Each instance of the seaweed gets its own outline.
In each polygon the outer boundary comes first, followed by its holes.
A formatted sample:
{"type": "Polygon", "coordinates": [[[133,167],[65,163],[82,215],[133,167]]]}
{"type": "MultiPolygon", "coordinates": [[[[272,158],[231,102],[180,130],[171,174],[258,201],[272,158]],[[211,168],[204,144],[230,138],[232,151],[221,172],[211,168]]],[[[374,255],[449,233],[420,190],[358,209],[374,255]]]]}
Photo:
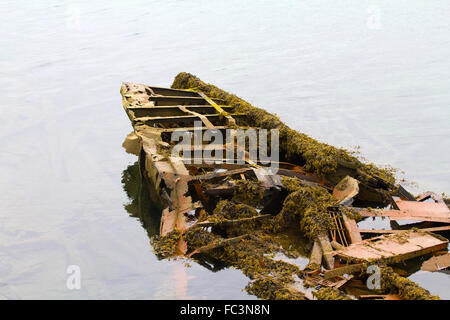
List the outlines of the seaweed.
{"type": "Polygon", "coordinates": [[[329,287],[325,287],[313,292],[313,295],[319,300],[353,300],[352,298],[347,295],[343,292],[337,289],[329,287]]]}
{"type": "Polygon", "coordinates": [[[301,232],[305,234],[308,238],[313,239],[321,233],[330,230],[333,226],[333,218],[330,212],[328,211],[328,207],[336,204],[336,200],[324,189],[320,187],[301,186],[297,190],[288,195],[284,202],[282,211],[280,213],[277,217],[277,226],[280,230],[292,223],[299,222],[301,232]]]}
{"type": "Polygon", "coordinates": [[[181,231],[175,229],[169,233],[165,236],[154,235],[151,239],[151,245],[153,246],[153,250],[158,257],[163,258],[169,258],[175,255],[177,249],[177,245],[182,236],[181,231]]]}
{"type": "MultiPolygon", "coordinates": [[[[294,264],[275,259],[276,254],[281,253],[289,257],[293,255],[278,238],[292,230],[301,234],[310,241],[334,228],[334,217],[329,207],[337,208],[338,202],[327,189],[318,184],[307,182],[294,177],[282,177],[282,183],[287,192],[283,194],[283,206],[279,214],[272,217],[268,214],[260,220],[258,210],[263,201],[264,189],[259,181],[240,179],[226,182],[235,185],[234,194],[226,193],[227,200],[213,199],[207,209],[203,210],[197,221],[198,225],[189,228],[182,234],[177,228],[163,237],[158,236],[152,237],[151,242],[158,257],[168,258],[175,255],[180,239],[185,241],[189,252],[188,257],[201,254],[242,271],[251,280],[244,290],[263,299],[305,299],[305,295],[295,287],[304,276],[304,271],[294,264]]],[[[291,129],[276,116],[214,86],[203,82],[196,77],[187,73],[181,73],[175,78],[172,88],[200,91],[212,98],[218,98],[234,108],[233,112],[244,112],[249,120],[248,125],[268,129],[278,129],[280,134],[280,160],[302,165],[306,170],[325,178],[328,187],[339,182],[344,177],[348,175],[358,178],[361,188],[359,193],[374,193],[383,199],[393,191],[395,181],[393,169],[387,168],[380,168],[371,163],[364,163],[344,149],[336,148],[291,129]]],[[[397,293],[404,299],[439,299],[408,279],[402,277],[387,267],[382,267],[382,291],[397,293]]],[[[352,298],[340,290],[332,288],[322,288],[313,293],[318,300],[348,300],[352,298]]],[[[359,213],[343,207],[338,207],[340,212],[357,221],[363,219],[359,213]]],[[[165,155],[170,148],[159,142],[157,151],[165,155]]],[[[398,241],[406,241],[400,235],[398,241]]],[[[382,260],[377,263],[388,263],[382,260]]]]}
{"type": "Polygon", "coordinates": [[[256,279],[248,284],[246,287],[246,291],[250,294],[260,297],[261,299],[272,300],[305,300],[305,296],[300,292],[296,290],[291,289],[275,278],[269,276],[269,277],[262,278],[256,279]]]}
{"type": "MultiPolygon", "coordinates": [[[[216,206],[213,212],[213,215],[207,220],[212,221],[217,221],[238,219],[254,217],[259,215],[256,209],[246,204],[240,203],[236,203],[232,201],[226,200],[221,200],[216,206]]],[[[243,223],[225,228],[225,231],[228,236],[232,236],[241,235],[247,233],[251,230],[255,230],[262,224],[257,221],[249,221],[243,223]]]]}
{"type": "Polygon", "coordinates": [[[357,175],[356,170],[358,169],[362,172],[364,177],[358,177],[362,180],[373,176],[381,178],[389,184],[395,184],[395,177],[391,168],[382,168],[378,167],[372,163],[367,164],[362,162],[357,158],[344,149],[334,147],[325,143],[320,142],[303,133],[300,133],[290,128],[280,120],[277,116],[270,113],[263,109],[253,106],[244,100],[213,85],[205,83],[195,76],[185,72],[181,72],[175,78],[171,88],[180,89],[191,89],[205,93],[208,97],[221,99],[234,108],[236,112],[245,113],[249,120],[249,125],[267,129],[278,129],[280,140],[280,152],[287,160],[298,164],[305,165],[305,169],[323,176],[329,175],[335,173],[339,166],[353,169],[353,176],[357,175]]]}
{"type": "Polygon", "coordinates": [[[409,300],[440,300],[439,296],[435,295],[431,295],[429,291],[421,287],[416,283],[410,280],[395,273],[391,267],[381,267],[381,285],[382,289],[386,292],[393,293],[397,293],[402,299],[409,300]]]}
{"type": "Polygon", "coordinates": [[[262,187],[262,182],[255,180],[237,180],[236,183],[236,187],[234,195],[233,200],[252,206],[258,206],[263,199],[264,191],[262,187]]]}
{"type": "Polygon", "coordinates": [[[226,200],[220,200],[213,211],[213,215],[217,216],[221,216],[227,219],[233,219],[246,218],[255,216],[259,214],[256,209],[246,204],[236,203],[232,201],[226,200]]]}

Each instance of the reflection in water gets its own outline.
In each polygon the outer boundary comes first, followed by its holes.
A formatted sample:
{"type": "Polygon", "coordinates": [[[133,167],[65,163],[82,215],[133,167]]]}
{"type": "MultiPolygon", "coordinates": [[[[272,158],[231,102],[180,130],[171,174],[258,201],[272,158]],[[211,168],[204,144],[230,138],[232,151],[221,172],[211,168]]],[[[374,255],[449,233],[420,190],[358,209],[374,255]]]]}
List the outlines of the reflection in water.
{"type": "MultiPolygon", "coordinates": [[[[132,217],[139,218],[143,227],[147,232],[149,238],[155,235],[159,234],[159,230],[161,211],[157,206],[153,204],[150,198],[148,183],[142,179],[138,163],[136,161],[133,165],[129,165],[122,173],[122,181],[124,190],[131,201],[123,206],[132,217]]],[[[187,296],[188,286],[188,280],[195,277],[193,276],[188,276],[184,266],[177,264],[173,265],[173,273],[171,278],[173,279],[175,288],[175,299],[192,299],[196,297],[187,296]]]]}
{"type": "Polygon", "coordinates": [[[187,293],[188,287],[188,283],[189,279],[195,278],[195,276],[188,276],[186,272],[186,268],[181,265],[176,264],[175,266],[174,264],[174,272],[172,277],[175,282],[175,297],[178,299],[188,300],[189,299],[194,299],[197,297],[193,296],[188,296],[187,293]]]}
{"type": "MultiPolygon", "coordinates": [[[[161,213],[161,209],[151,201],[150,196],[148,182],[143,180],[140,173],[138,162],[128,166],[122,173],[122,179],[123,187],[131,202],[123,206],[129,214],[129,215],[140,220],[143,227],[146,231],[149,238],[159,234],[159,229],[161,213]]],[[[428,259],[431,256],[425,256],[412,259],[406,262],[393,266],[397,273],[407,277],[414,275],[418,275],[412,279],[424,287],[440,294],[443,299],[449,298],[444,286],[442,288],[437,282],[432,280],[435,278],[431,275],[431,279],[421,280],[418,272],[424,260],[428,259]]],[[[197,298],[188,295],[188,286],[189,280],[196,277],[187,274],[185,266],[178,264],[174,264],[171,278],[174,282],[176,299],[188,299],[197,298]]],[[[290,249],[295,248],[300,255],[299,260],[293,263],[305,266],[308,260],[305,249],[307,246],[305,239],[295,232],[289,232],[289,235],[284,235],[277,239],[285,249],[290,249]]],[[[213,272],[220,271],[227,267],[226,263],[215,259],[207,255],[199,255],[195,256],[195,261],[200,265],[213,272]]]]}
{"type": "Polygon", "coordinates": [[[131,202],[123,206],[131,216],[137,218],[141,221],[143,227],[147,232],[149,237],[159,234],[159,229],[161,213],[160,209],[152,203],[149,194],[148,184],[142,179],[137,161],[133,165],[129,165],[126,170],[123,171],[122,178],[123,187],[131,202]]]}
{"type": "MultiPolygon", "coordinates": [[[[122,182],[124,190],[131,201],[123,206],[131,217],[138,218],[141,222],[142,226],[146,231],[149,238],[159,234],[159,230],[161,214],[161,210],[158,206],[154,204],[150,198],[150,188],[147,181],[143,180],[141,176],[138,161],[133,164],[128,166],[122,173],[122,182]]],[[[175,292],[175,299],[193,299],[197,297],[188,295],[188,281],[196,277],[187,274],[185,266],[178,264],[174,264],[171,278],[174,282],[175,292]]],[[[198,264],[214,272],[221,270],[226,267],[226,264],[211,257],[199,255],[198,259],[195,259],[198,264]]]]}
{"type": "MultiPolygon", "coordinates": [[[[147,181],[143,180],[140,172],[137,160],[133,165],[129,165],[122,173],[122,185],[130,200],[130,203],[123,205],[126,210],[132,217],[139,218],[143,227],[147,232],[149,238],[159,234],[159,230],[161,214],[161,210],[157,205],[153,203],[150,197],[150,188],[147,181]]],[[[199,264],[211,271],[216,272],[221,270],[228,266],[223,262],[206,255],[198,254],[194,260],[199,264]]]]}

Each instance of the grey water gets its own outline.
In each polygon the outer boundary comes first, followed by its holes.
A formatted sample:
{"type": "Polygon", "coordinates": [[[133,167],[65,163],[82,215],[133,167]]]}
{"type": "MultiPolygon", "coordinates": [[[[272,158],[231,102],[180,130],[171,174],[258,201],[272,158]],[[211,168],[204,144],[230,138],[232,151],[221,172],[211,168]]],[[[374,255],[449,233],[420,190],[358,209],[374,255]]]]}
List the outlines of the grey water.
{"type": "MultiPolygon", "coordinates": [[[[0,209],[0,299],[223,299],[254,299],[242,290],[248,281],[239,270],[225,268],[214,272],[199,264],[185,261],[161,261],[156,258],[149,243],[158,213],[146,205],[148,217],[142,218],[144,202],[136,200],[137,186],[126,182],[135,172],[136,157],[125,153],[120,144],[132,128],[123,110],[119,91],[122,80],[169,87],[178,71],[187,71],[276,114],[291,127],[330,144],[346,148],[360,147],[361,155],[379,165],[388,164],[403,170],[413,192],[427,191],[450,192],[450,18],[450,2],[441,0],[376,1],[372,0],[316,1],[209,1],[205,0],[55,1],[2,0],[0,4],[0,209]],[[79,266],[82,288],[71,290],[67,287],[68,266],[79,266]]],[[[409,277],[445,300],[450,298],[450,274],[418,272],[409,277]]]]}

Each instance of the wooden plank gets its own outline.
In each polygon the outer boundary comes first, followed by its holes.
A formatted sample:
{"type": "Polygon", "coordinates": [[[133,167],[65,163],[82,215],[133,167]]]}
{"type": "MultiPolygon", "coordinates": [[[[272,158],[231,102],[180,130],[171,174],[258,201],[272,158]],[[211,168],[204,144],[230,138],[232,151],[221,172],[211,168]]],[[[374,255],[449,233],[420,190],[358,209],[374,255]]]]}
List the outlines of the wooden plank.
{"type": "Polygon", "coordinates": [[[348,265],[330,270],[325,271],[324,274],[324,279],[329,279],[344,275],[345,274],[351,274],[355,273],[360,272],[365,269],[365,264],[361,263],[362,264],[354,264],[348,265]]]}
{"type": "Polygon", "coordinates": [[[254,170],[251,168],[245,167],[247,168],[241,168],[233,170],[229,170],[224,172],[212,172],[201,175],[191,176],[188,178],[191,180],[208,180],[220,177],[224,177],[233,175],[238,174],[242,174],[246,172],[254,170]]]}
{"type": "Polygon", "coordinates": [[[198,227],[220,226],[223,225],[227,226],[230,225],[238,225],[247,222],[262,220],[273,216],[269,214],[263,214],[265,215],[261,215],[252,217],[237,219],[219,221],[215,222],[211,222],[207,220],[202,222],[199,222],[193,225],[191,228],[198,227]]]}
{"type": "Polygon", "coordinates": [[[354,219],[350,219],[347,215],[343,214],[342,215],[344,225],[347,230],[348,231],[351,243],[356,243],[362,241],[362,238],[356,222],[354,219]]]}
{"type": "Polygon", "coordinates": [[[314,266],[320,267],[322,262],[322,250],[320,244],[318,240],[315,240],[314,243],[310,257],[309,264],[309,265],[314,266]]]}
{"type": "Polygon", "coordinates": [[[186,106],[179,106],[180,110],[182,110],[182,111],[193,115],[196,116],[201,119],[205,127],[206,127],[209,129],[213,129],[214,127],[214,126],[207,117],[207,116],[196,112],[188,109],[187,108],[186,106]]]}
{"type": "MultiPolygon", "coordinates": [[[[198,115],[182,115],[178,116],[172,116],[150,117],[144,117],[134,118],[134,123],[143,123],[149,125],[159,123],[176,122],[197,121],[195,120],[201,121],[198,115]]],[[[214,120],[221,119],[223,116],[220,114],[206,114],[201,116],[209,120],[214,120]]],[[[230,114],[234,117],[244,117],[247,115],[240,113],[236,113],[234,114],[230,114]]]]}
{"type": "Polygon", "coordinates": [[[227,119],[228,123],[228,125],[232,126],[236,125],[236,122],[234,118],[220,107],[216,102],[217,100],[212,99],[207,96],[207,95],[200,91],[200,92],[197,93],[203,98],[211,105],[223,116],[227,119]]]}
{"type": "Polygon", "coordinates": [[[321,233],[317,238],[318,241],[322,250],[323,256],[324,261],[327,268],[332,269],[334,268],[334,260],[332,252],[333,250],[328,235],[325,233],[321,233]]]}
{"type": "Polygon", "coordinates": [[[347,176],[339,182],[335,187],[333,190],[333,196],[341,202],[339,203],[346,203],[352,199],[353,197],[357,195],[359,191],[359,187],[358,182],[357,180],[349,176],[347,176]]]}
{"type": "Polygon", "coordinates": [[[244,234],[246,235],[243,235],[231,238],[221,240],[201,247],[196,249],[187,255],[187,257],[190,257],[196,254],[201,253],[207,252],[211,250],[219,248],[231,243],[239,241],[249,237],[249,234],[244,234]]]}

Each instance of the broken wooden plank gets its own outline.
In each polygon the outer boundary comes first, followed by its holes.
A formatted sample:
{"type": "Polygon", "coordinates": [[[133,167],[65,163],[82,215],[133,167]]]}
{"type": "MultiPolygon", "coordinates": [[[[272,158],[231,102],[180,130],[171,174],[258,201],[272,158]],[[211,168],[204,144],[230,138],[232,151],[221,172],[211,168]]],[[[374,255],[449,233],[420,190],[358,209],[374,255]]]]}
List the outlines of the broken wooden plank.
{"type": "MultiPolygon", "coordinates": [[[[215,121],[222,119],[224,117],[220,114],[206,114],[201,117],[192,114],[190,115],[171,116],[151,117],[144,117],[134,118],[134,124],[142,123],[148,125],[158,124],[163,123],[169,123],[188,122],[192,123],[196,121],[202,121],[202,118],[210,121],[214,120],[215,121]]],[[[244,117],[247,115],[240,113],[239,113],[229,115],[235,117],[244,117]]],[[[206,127],[210,130],[212,128],[206,127]]]]}
{"type": "Polygon", "coordinates": [[[313,246],[310,257],[309,263],[308,265],[312,267],[318,267],[320,268],[322,261],[322,252],[320,244],[318,240],[315,240],[313,246]]]}
{"type": "MultiPolygon", "coordinates": [[[[359,193],[359,181],[349,176],[347,176],[339,182],[333,190],[333,196],[338,200],[340,205],[349,205],[353,202],[353,198],[359,193]]],[[[350,218],[342,212],[342,221],[345,228],[348,234],[349,239],[347,239],[346,235],[341,235],[345,242],[355,243],[363,240],[362,239],[360,234],[355,220],[350,218]]]]}
{"type": "MultiPolygon", "coordinates": [[[[223,116],[227,119],[227,124],[232,126],[236,125],[236,122],[234,118],[229,114],[225,111],[224,111],[220,105],[216,103],[216,102],[220,101],[217,99],[213,99],[209,98],[206,94],[200,91],[197,93],[204,99],[219,112],[220,115],[223,116]]],[[[226,104],[223,102],[219,104],[226,104]]]]}
{"type": "Polygon", "coordinates": [[[323,258],[326,266],[329,270],[334,268],[334,260],[332,252],[333,252],[333,249],[330,242],[328,235],[325,233],[321,233],[317,238],[317,239],[320,244],[321,249],[323,254],[323,258]]]}
{"type": "Polygon", "coordinates": [[[347,204],[345,205],[351,204],[353,197],[357,195],[359,191],[359,184],[357,180],[349,176],[347,176],[339,182],[335,187],[333,190],[333,195],[338,201],[339,199],[340,204],[347,204]]]}
{"type": "Polygon", "coordinates": [[[346,247],[337,242],[333,240],[332,242],[331,240],[331,245],[333,249],[338,250],[340,250],[346,247]]]}
{"type": "Polygon", "coordinates": [[[241,174],[253,170],[252,168],[240,168],[238,169],[225,171],[223,172],[211,172],[201,175],[192,176],[188,179],[192,180],[208,180],[220,177],[224,177],[233,175],[237,174],[241,174]]]}
{"type": "Polygon", "coordinates": [[[417,201],[412,194],[408,191],[401,185],[400,184],[397,188],[397,190],[396,194],[402,199],[412,201],[417,201]]]}
{"type": "Polygon", "coordinates": [[[346,215],[342,213],[342,217],[344,224],[345,227],[348,232],[350,239],[351,243],[356,243],[362,241],[362,237],[361,236],[360,231],[355,220],[350,218],[346,215]]]}
{"type": "Polygon", "coordinates": [[[361,263],[359,264],[352,264],[330,270],[325,271],[324,274],[324,279],[329,279],[344,275],[345,274],[352,274],[363,271],[366,266],[365,264],[361,263]]]}
{"type": "Polygon", "coordinates": [[[224,226],[237,225],[248,222],[252,222],[262,220],[273,216],[269,214],[263,214],[265,215],[261,215],[252,217],[244,218],[229,220],[225,220],[212,222],[207,220],[208,221],[199,222],[192,226],[191,228],[196,227],[201,227],[220,226],[224,226]]]}
{"type": "Polygon", "coordinates": [[[207,252],[211,250],[219,248],[231,243],[242,240],[245,238],[251,236],[248,234],[244,234],[246,235],[243,235],[218,241],[201,247],[196,249],[187,255],[188,258],[196,254],[207,252]]]}

